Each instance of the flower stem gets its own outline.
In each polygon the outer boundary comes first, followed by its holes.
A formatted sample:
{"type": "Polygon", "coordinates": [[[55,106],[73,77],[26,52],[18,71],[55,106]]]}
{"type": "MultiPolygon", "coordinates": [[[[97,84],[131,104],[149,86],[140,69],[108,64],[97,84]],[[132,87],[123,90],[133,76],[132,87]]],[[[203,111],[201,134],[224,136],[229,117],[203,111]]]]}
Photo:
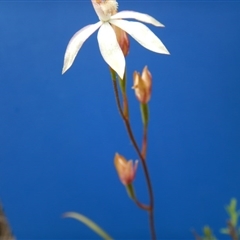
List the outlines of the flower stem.
{"type": "Polygon", "coordinates": [[[148,104],[146,103],[140,103],[140,108],[142,117],[143,127],[143,131],[142,148],[142,157],[143,155],[144,159],[146,159],[147,143],[147,137],[148,127],[149,115],[149,111],[148,104]]]}
{"type": "Polygon", "coordinates": [[[143,134],[142,147],[142,155],[144,158],[145,160],[146,158],[147,144],[147,128],[148,127],[144,126],[143,134]]]}
{"type": "MultiPolygon", "coordinates": [[[[111,73],[114,90],[118,110],[124,122],[130,139],[140,159],[142,164],[146,180],[149,194],[149,199],[150,203],[148,209],[149,214],[149,218],[151,234],[151,238],[154,240],[156,239],[156,236],[154,224],[154,216],[153,212],[154,208],[154,199],[152,186],[148,169],[145,159],[138,146],[132,131],[130,123],[128,118],[126,118],[121,106],[118,90],[116,78],[116,74],[114,70],[110,69],[111,73]]],[[[124,100],[127,101],[126,94],[124,100]]],[[[140,205],[135,201],[139,207],[141,204],[140,205]]]]}
{"type": "Polygon", "coordinates": [[[143,204],[136,199],[138,198],[134,199],[134,201],[138,207],[146,211],[149,211],[150,210],[150,206],[143,204]]]}

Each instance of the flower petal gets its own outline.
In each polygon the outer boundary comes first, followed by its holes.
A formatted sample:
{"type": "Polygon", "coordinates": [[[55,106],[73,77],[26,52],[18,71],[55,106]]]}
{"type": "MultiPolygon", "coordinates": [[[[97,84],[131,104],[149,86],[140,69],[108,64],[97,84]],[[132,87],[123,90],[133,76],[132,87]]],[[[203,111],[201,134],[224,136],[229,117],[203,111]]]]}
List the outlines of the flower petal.
{"type": "Polygon", "coordinates": [[[130,18],[138,20],[144,22],[152,24],[155,26],[162,27],[164,27],[164,25],[159,22],[154,18],[151,16],[147,14],[137,12],[133,11],[121,11],[110,17],[112,18],[109,19],[121,19],[130,18]]]}
{"type": "Polygon", "coordinates": [[[83,44],[91,34],[92,34],[99,28],[102,23],[103,22],[99,22],[95,24],[88,25],[76,32],[72,38],[70,40],[67,47],[64,58],[64,63],[62,71],[62,74],[64,74],[71,66],[72,65],[77,54],[83,44]]]}
{"type": "Polygon", "coordinates": [[[123,20],[111,20],[110,23],[115,25],[127,32],[130,35],[143,46],[151,51],[163,54],[170,54],[169,52],[159,38],[147,27],[143,24],[142,23],[129,21],[123,20]]]}
{"type": "Polygon", "coordinates": [[[117,41],[115,33],[113,29],[110,25],[110,24],[106,22],[100,28],[98,32],[98,37],[97,35],[100,51],[102,55],[102,56],[107,63],[112,69],[116,71],[120,78],[122,79],[125,71],[125,59],[121,49],[117,41]]]}

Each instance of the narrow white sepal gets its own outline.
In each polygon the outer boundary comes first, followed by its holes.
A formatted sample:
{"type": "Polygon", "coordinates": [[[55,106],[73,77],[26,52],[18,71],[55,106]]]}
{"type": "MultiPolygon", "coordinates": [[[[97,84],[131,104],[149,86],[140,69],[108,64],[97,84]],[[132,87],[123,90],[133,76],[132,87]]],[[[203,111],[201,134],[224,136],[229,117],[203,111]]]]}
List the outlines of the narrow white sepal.
{"type": "Polygon", "coordinates": [[[70,68],[74,61],[76,56],[84,42],[101,26],[102,22],[101,21],[99,22],[94,24],[88,25],[76,32],[70,40],[66,49],[65,55],[64,58],[64,62],[63,66],[62,73],[63,74],[70,68]]]}
{"type": "Polygon", "coordinates": [[[151,16],[147,14],[137,12],[133,11],[121,11],[110,17],[112,18],[109,19],[125,19],[129,18],[134,19],[147,23],[151,24],[155,26],[162,27],[164,27],[164,25],[151,16]]]}
{"type": "Polygon", "coordinates": [[[163,54],[170,54],[169,52],[162,42],[148,27],[141,23],[123,20],[111,20],[110,23],[113,24],[127,32],[130,35],[144,47],[154,52],[160,53],[163,54]]]}
{"type": "Polygon", "coordinates": [[[103,23],[98,32],[98,37],[97,35],[99,46],[99,48],[102,56],[106,62],[112,69],[116,71],[120,78],[123,78],[125,70],[125,59],[121,49],[117,41],[115,33],[113,29],[108,22],[104,22],[106,23],[103,23]]]}

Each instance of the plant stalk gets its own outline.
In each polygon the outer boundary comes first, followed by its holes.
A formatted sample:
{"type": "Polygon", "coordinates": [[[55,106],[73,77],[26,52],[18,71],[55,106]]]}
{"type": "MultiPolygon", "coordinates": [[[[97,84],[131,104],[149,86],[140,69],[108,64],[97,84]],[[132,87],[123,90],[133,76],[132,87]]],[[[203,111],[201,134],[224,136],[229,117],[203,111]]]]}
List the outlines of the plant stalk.
{"type": "MultiPolygon", "coordinates": [[[[132,143],[141,161],[143,168],[147,184],[149,195],[149,207],[147,211],[149,212],[149,219],[151,235],[152,240],[156,240],[156,235],[154,223],[154,212],[153,214],[154,206],[154,199],[152,186],[148,169],[145,159],[138,146],[132,131],[130,123],[128,118],[126,118],[121,106],[118,90],[118,88],[116,78],[116,74],[117,73],[113,74],[112,69],[110,69],[111,73],[114,91],[115,96],[118,110],[123,120],[127,130],[127,132],[132,143]]],[[[127,101],[126,96],[125,97],[124,101],[127,101]]]]}

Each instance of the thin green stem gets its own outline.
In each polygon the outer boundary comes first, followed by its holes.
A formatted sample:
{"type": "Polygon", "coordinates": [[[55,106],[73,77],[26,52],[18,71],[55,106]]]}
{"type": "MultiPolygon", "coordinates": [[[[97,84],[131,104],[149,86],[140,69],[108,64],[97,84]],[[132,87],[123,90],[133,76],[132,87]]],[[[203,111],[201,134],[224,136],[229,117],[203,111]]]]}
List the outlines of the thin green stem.
{"type": "Polygon", "coordinates": [[[149,211],[150,210],[150,206],[143,204],[136,199],[138,198],[134,199],[135,204],[140,208],[146,211],[149,211]]]}
{"type": "MultiPolygon", "coordinates": [[[[126,90],[126,70],[125,68],[125,72],[123,78],[124,79],[120,79],[118,76],[118,81],[122,95],[123,105],[122,103],[123,111],[124,115],[126,119],[129,119],[128,101],[127,99],[126,90]]],[[[116,74],[115,75],[116,77],[116,74]]]]}
{"type": "Polygon", "coordinates": [[[151,233],[152,239],[155,240],[156,238],[156,236],[154,224],[154,216],[153,212],[154,206],[154,200],[153,191],[152,187],[149,173],[148,168],[146,163],[145,158],[142,154],[137,144],[131,128],[130,122],[129,122],[128,118],[126,118],[122,110],[118,90],[116,78],[116,72],[115,74],[115,78],[111,68],[111,72],[113,83],[114,91],[118,109],[121,116],[124,122],[130,139],[141,161],[146,179],[149,195],[149,200],[150,202],[148,211],[149,213],[149,218],[151,233]]]}
{"type": "Polygon", "coordinates": [[[144,126],[143,133],[142,148],[142,156],[146,159],[147,144],[147,126],[144,126]]]}
{"type": "Polygon", "coordinates": [[[147,143],[148,124],[149,120],[149,111],[148,104],[146,103],[140,103],[140,108],[142,117],[143,127],[143,132],[142,147],[142,151],[141,151],[144,158],[146,159],[147,143]]]}

